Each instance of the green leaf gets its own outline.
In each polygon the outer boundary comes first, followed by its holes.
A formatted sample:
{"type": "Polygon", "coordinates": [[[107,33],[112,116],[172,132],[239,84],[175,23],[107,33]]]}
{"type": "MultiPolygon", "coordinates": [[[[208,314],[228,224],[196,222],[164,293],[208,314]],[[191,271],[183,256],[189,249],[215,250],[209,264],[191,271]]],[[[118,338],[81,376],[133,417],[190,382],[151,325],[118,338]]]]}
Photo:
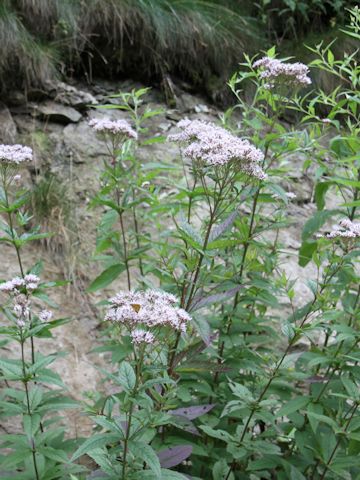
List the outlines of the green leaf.
{"type": "Polygon", "coordinates": [[[316,232],[320,229],[327,220],[339,212],[335,210],[322,210],[315,213],[314,216],[309,219],[305,224],[303,228],[302,235],[302,239],[304,243],[307,240],[316,232]]]}
{"type": "Polygon", "coordinates": [[[221,458],[223,459],[217,461],[214,465],[212,471],[212,476],[213,480],[222,480],[229,479],[229,480],[234,478],[232,472],[229,477],[227,477],[230,468],[227,464],[225,460],[226,459],[221,458]]]}
{"type": "Polygon", "coordinates": [[[75,400],[69,397],[65,396],[57,396],[54,398],[46,400],[43,404],[39,409],[40,412],[44,412],[56,410],[72,409],[79,408],[79,403],[75,400]]]}
{"type": "Polygon", "coordinates": [[[316,252],[317,248],[317,241],[316,241],[310,240],[312,241],[307,241],[303,242],[299,250],[299,258],[298,262],[301,267],[305,267],[311,260],[314,253],[316,252]]]}
{"type": "Polygon", "coordinates": [[[337,430],[338,428],[338,426],[336,422],[329,417],[326,416],[321,414],[318,414],[314,412],[308,410],[307,413],[308,416],[318,421],[326,424],[333,428],[333,430],[337,430]]]}
{"type": "MultiPolygon", "coordinates": [[[[186,480],[189,478],[178,472],[167,469],[161,469],[161,477],[160,477],[152,471],[148,470],[142,470],[133,475],[131,478],[135,480],[186,480]]],[[[195,479],[196,478],[192,476],[191,478],[195,479]]]]}
{"type": "Polygon", "coordinates": [[[115,280],[126,268],[124,264],[116,264],[111,266],[101,273],[90,285],[87,289],[87,292],[94,292],[100,289],[104,288],[115,280]]]}
{"type": "Polygon", "coordinates": [[[92,450],[103,447],[109,444],[114,443],[118,443],[120,439],[119,435],[115,434],[96,434],[91,437],[84,442],[76,451],[70,460],[73,461],[85,454],[86,454],[92,450]]]}
{"type": "Polygon", "coordinates": [[[37,451],[46,457],[56,462],[61,463],[69,463],[69,459],[64,451],[60,449],[56,449],[48,446],[41,446],[37,448],[37,451]]]}
{"type": "MultiPolygon", "coordinates": [[[[23,446],[21,449],[17,450],[13,453],[9,454],[7,454],[6,458],[2,458],[1,461],[1,468],[4,469],[8,469],[16,467],[18,465],[20,465],[31,456],[32,456],[32,452],[29,446],[25,448],[23,446]]],[[[17,478],[13,476],[14,480],[17,478]]]]}
{"type": "Polygon", "coordinates": [[[309,397],[305,396],[301,396],[293,399],[286,403],[276,414],[277,417],[286,416],[303,408],[308,404],[310,400],[309,397]]]}
{"type": "Polygon", "coordinates": [[[282,333],[290,340],[294,337],[295,333],[295,331],[292,324],[286,321],[282,323],[281,328],[282,333]]]}
{"type": "Polygon", "coordinates": [[[137,459],[139,459],[146,463],[147,465],[157,477],[157,478],[161,479],[162,478],[160,462],[158,457],[155,452],[150,445],[143,442],[134,442],[130,441],[129,444],[129,449],[133,456],[137,459]]]}
{"type": "MultiPolygon", "coordinates": [[[[34,386],[29,392],[28,396],[29,398],[29,402],[31,411],[34,411],[40,404],[42,400],[43,396],[43,391],[40,387],[34,386]]],[[[25,398],[24,401],[25,403],[25,398]]]]}
{"type": "Polygon", "coordinates": [[[161,472],[161,480],[186,480],[190,477],[187,477],[184,475],[178,472],[167,469],[162,469],[161,472]]]}
{"type": "Polygon", "coordinates": [[[211,426],[201,425],[199,428],[203,431],[209,436],[213,438],[219,439],[227,443],[233,440],[233,437],[227,432],[223,430],[216,430],[210,427],[211,426]]]}
{"type": "Polygon", "coordinates": [[[22,369],[20,362],[12,360],[4,359],[0,359],[0,369],[9,381],[10,380],[19,380],[23,378],[23,374],[22,369]]]}
{"type": "Polygon", "coordinates": [[[122,362],[121,366],[120,367],[118,377],[120,385],[122,386],[129,391],[133,390],[135,386],[136,382],[136,376],[134,370],[131,365],[127,362],[122,362]]]}
{"type": "Polygon", "coordinates": [[[315,190],[315,200],[317,207],[319,211],[323,210],[325,206],[325,196],[328,190],[333,184],[333,182],[329,181],[327,182],[321,182],[316,185],[315,190]]]}

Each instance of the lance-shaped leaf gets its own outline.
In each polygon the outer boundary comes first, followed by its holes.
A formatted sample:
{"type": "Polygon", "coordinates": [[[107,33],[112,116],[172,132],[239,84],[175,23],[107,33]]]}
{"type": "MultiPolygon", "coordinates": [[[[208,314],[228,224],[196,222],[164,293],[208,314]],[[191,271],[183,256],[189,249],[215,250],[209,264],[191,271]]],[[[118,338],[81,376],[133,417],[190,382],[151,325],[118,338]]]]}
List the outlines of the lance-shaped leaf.
{"type": "Polygon", "coordinates": [[[209,243],[210,243],[218,238],[226,231],[232,226],[239,212],[237,209],[231,213],[221,224],[214,227],[212,229],[209,236],[209,243]]]}
{"type": "Polygon", "coordinates": [[[173,410],[169,410],[168,413],[172,415],[182,416],[190,420],[192,420],[201,416],[207,413],[213,409],[216,405],[217,404],[204,404],[206,405],[189,406],[191,407],[180,408],[173,410]]]}
{"type": "Polygon", "coordinates": [[[133,442],[129,442],[129,449],[132,454],[136,460],[141,460],[146,463],[152,472],[160,479],[162,478],[161,472],[161,468],[159,460],[156,454],[151,446],[143,442],[135,442],[131,441],[133,442]]]}
{"type": "Polygon", "coordinates": [[[205,318],[203,317],[197,316],[192,318],[192,322],[196,331],[207,346],[211,345],[211,329],[209,324],[205,318]]]}
{"type": "MultiPolygon", "coordinates": [[[[189,360],[195,357],[203,351],[208,347],[203,341],[199,341],[192,345],[186,349],[183,350],[176,355],[174,360],[174,364],[175,366],[179,364],[182,360],[186,358],[189,360]]],[[[218,337],[219,333],[217,332],[210,336],[210,343],[211,343],[218,337]]]]}
{"type": "Polygon", "coordinates": [[[204,241],[201,235],[193,226],[189,224],[185,218],[181,218],[177,226],[181,235],[185,241],[189,243],[193,248],[202,252],[204,241]]]}
{"type": "Polygon", "coordinates": [[[237,286],[224,292],[217,293],[212,295],[210,295],[203,297],[195,297],[193,301],[191,306],[190,311],[194,311],[199,309],[213,304],[218,303],[226,299],[233,297],[243,286],[238,284],[237,286]]]}
{"type": "Polygon", "coordinates": [[[87,289],[87,292],[94,292],[100,289],[104,288],[115,280],[125,269],[125,264],[114,264],[101,273],[90,285],[87,289]]]}
{"type": "Polygon", "coordinates": [[[171,447],[162,451],[157,453],[160,463],[161,467],[166,468],[170,468],[176,466],[180,464],[190,456],[192,452],[192,446],[186,445],[176,445],[178,446],[171,447]]]}
{"type": "Polygon", "coordinates": [[[189,420],[185,417],[180,415],[172,415],[172,420],[170,416],[170,418],[168,422],[169,424],[173,425],[181,430],[182,430],[196,436],[200,436],[200,433],[196,426],[189,420]]]}

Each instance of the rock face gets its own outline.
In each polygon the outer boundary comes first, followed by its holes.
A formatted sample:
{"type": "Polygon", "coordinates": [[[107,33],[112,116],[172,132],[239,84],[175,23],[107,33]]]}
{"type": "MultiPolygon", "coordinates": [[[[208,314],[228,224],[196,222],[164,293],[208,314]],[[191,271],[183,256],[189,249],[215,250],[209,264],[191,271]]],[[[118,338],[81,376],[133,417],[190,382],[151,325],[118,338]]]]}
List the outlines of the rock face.
{"type": "Polygon", "coordinates": [[[17,128],[15,123],[9,110],[4,104],[0,103],[0,143],[8,144],[12,144],[16,142],[17,132],[17,128]]]}
{"type": "Polygon", "coordinates": [[[90,93],[79,89],[71,85],[69,85],[63,82],[56,83],[56,92],[54,100],[64,105],[70,106],[78,110],[82,111],[86,111],[90,106],[98,104],[98,102],[94,96],[90,93]]]}
{"type": "Polygon", "coordinates": [[[79,122],[82,116],[78,111],[73,108],[68,106],[64,106],[56,102],[52,101],[48,101],[38,104],[33,103],[29,106],[33,109],[34,116],[38,116],[44,119],[52,122],[64,124],[75,123],[79,122]]]}
{"type": "MultiPolygon", "coordinates": [[[[88,125],[89,119],[105,117],[130,120],[128,113],[116,106],[120,101],[120,97],[108,98],[118,92],[126,92],[144,87],[135,82],[126,81],[121,84],[104,81],[100,81],[92,87],[68,85],[60,82],[49,87],[47,100],[13,107],[11,113],[4,105],[0,106],[0,133],[2,140],[11,143],[15,141],[31,144],[38,158],[37,167],[43,173],[49,169],[63,179],[70,182],[79,218],[78,227],[88,236],[95,235],[98,213],[88,210],[86,203],[98,190],[101,180],[103,161],[108,155],[107,147],[88,125]],[[97,109],[98,102],[111,104],[111,109],[97,109]],[[41,153],[41,145],[46,147],[41,153]],[[88,224],[90,216],[92,224],[88,224]],[[16,139],[17,132],[21,135],[16,139]]],[[[290,168],[289,175],[292,179],[291,185],[283,185],[285,189],[295,191],[297,199],[289,209],[289,215],[297,219],[296,225],[279,234],[287,253],[283,258],[286,271],[294,273],[299,280],[296,287],[298,304],[304,303],[310,294],[306,285],[305,272],[298,265],[297,253],[301,240],[301,232],[302,226],[316,208],[312,201],[312,181],[303,174],[299,165],[303,160],[298,154],[295,159],[289,158],[290,168]]],[[[145,98],[146,108],[161,112],[145,121],[148,137],[154,136],[164,137],[176,129],[177,122],[183,118],[197,119],[216,123],[221,113],[213,105],[207,104],[203,98],[181,90],[177,91],[177,108],[169,108],[158,90],[149,90],[145,98]]],[[[155,141],[150,144],[140,147],[136,153],[142,163],[164,161],[172,163],[180,155],[177,145],[167,142],[155,141]]],[[[90,256],[92,252],[90,247],[85,255],[90,256]]],[[[95,240],[91,237],[92,245],[95,240]]]]}

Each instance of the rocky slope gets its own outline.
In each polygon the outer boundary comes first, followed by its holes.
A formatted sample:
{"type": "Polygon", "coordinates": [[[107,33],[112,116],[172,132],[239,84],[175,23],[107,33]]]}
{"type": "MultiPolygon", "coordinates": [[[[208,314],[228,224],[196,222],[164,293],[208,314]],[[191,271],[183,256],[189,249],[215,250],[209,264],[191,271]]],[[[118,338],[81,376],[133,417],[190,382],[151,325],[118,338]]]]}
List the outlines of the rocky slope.
{"type": "MultiPolygon", "coordinates": [[[[116,104],[118,99],[108,99],[107,96],[122,91],[129,91],[140,86],[131,82],[119,84],[102,81],[93,86],[57,84],[39,99],[26,102],[21,94],[14,94],[6,104],[0,105],[0,143],[21,143],[33,146],[35,153],[35,166],[24,181],[36,182],[38,176],[47,171],[54,173],[67,184],[75,218],[73,236],[75,244],[68,251],[73,257],[70,266],[63,264],[70,261],[59,246],[70,242],[65,230],[45,247],[39,243],[25,253],[25,264],[30,267],[40,256],[44,258],[44,269],[47,280],[61,277],[72,269],[74,285],[54,291],[54,299],[59,306],[59,316],[70,316],[73,322],[56,329],[54,339],[38,341],[39,348],[48,352],[65,350],[68,355],[57,362],[56,367],[73,396],[80,399],[85,391],[93,391],[102,387],[96,365],[101,365],[103,361],[101,355],[91,353],[91,349],[97,345],[98,327],[101,318],[93,304],[122,286],[121,279],[106,291],[102,291],[91,298],[83,291],[86,286],[98,273],[96,266],[90,259],[95,245],[96,227],[100,211],[88,208],[89,200],[99,187],[102,159],[107,153],[105,145],[95,135],[88,125],[89,118],[109,116],[115,119],[128,117],[124,111],[115,109],[103,110],[94,108],[108,102],[116,104]]],[[[282,266],[287,273],[298,280],[296,287],[296,302],[302,305],[309,297],[310,293],[304,281],[316,273],[309,264],[305,274],[297,262],[297,250],[300,244],[301,230],[303,224],[311,215],[315,208],[311,201],[312,186],[308,178],[301,175],[299,168],[294,168],[292,188],[296,191],[297,197],[291,207],[291,214],[296,220],[295,224],[281,234],[284,249],[282,266]]],[[[162,114],[150,119],[147,125],[151,134],[166,134],[174,128],[178,120],[185,116],[215,121],[221,113],[201,98],[178,90],[176,108],[168,109],[158,91],[151,91],[145,99],[152,108],[164,110],[162,114]]],[[[140,149],[139,153],[143,162],[161,159],[175,160],[178,155],[178,149],[170,144],[156,143],[140,149]]],[[[17,272],[15,254],[11,248],[1,244],[0,278],[12,278],[17,272]]],[[[70,422],[73,432],[80,435],[88,428],[84,418],[80,419],[75,415],[70,422]]]]}

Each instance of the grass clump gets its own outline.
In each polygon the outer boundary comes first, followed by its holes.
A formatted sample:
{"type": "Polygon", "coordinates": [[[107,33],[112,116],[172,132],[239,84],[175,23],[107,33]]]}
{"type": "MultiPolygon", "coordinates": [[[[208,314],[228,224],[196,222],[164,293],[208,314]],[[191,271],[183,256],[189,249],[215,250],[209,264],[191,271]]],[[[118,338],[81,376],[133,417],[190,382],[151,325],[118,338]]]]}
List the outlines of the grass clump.
{"type": "Polygon", "coordinates": [[[24,85],[42,85],[60,70],[64,72],[75,71],[84,73],[91,79],[93,74],[104,75],[134,74],[146,78],[160,78],[169,71],[196,84],[211,74],[221,74],[232,65],[236,64],[246,41],[257,36],[253,20],[244,15],[244,9],[238,12],[223,1],[217,2],[197,0],[90,0],[86,2],[79,0],[52,1],[38,0],[5,0],[0,11],[0,38],[4,39],[0,73],[5,78],[5,72],[17,72],[24,85]]]}

